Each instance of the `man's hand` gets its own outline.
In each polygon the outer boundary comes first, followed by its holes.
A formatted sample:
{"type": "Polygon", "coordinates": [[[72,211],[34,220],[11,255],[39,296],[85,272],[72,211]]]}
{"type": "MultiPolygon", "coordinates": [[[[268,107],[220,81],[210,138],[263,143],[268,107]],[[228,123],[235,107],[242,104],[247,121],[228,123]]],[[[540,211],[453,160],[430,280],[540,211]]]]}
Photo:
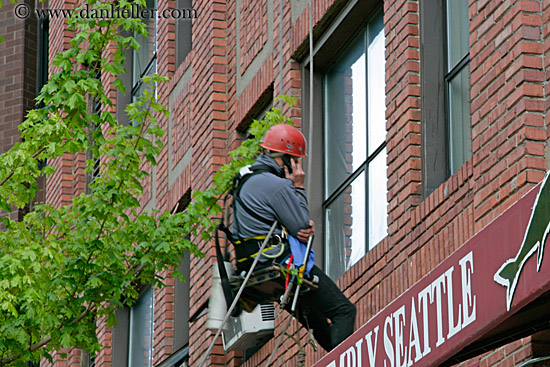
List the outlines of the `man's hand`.
{"type": "Polygon", "coordinates": [[[297,236],[298,240],[304,243],[307,243],[310,236],[314,234],[315,230],[314,225],[314,223],[311,219],[309,222],[310,227],[306,229],[302,229],[298,232],[297,236]]]}
{"type": "Polygon", "coordinates": [[[291,159],[292,175],[288,170],[287,166],[283,166],[286,178],[293,182],[293,185],[297,188],[304,189],[305,173],[303,169],[301,161],[299,158],[296,162],[295,159],[291,159]]]}

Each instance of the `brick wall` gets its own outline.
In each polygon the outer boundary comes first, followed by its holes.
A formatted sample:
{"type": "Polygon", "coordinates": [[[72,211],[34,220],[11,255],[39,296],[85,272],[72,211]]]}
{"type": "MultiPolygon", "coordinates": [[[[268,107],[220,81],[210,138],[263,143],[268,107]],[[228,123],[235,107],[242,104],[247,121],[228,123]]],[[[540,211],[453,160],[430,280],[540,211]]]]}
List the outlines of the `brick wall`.
{"type": "MultiPolygon", "coordinates": [[[[548,331],[543,331],[528,337],[520,339],[500,348],[491,351],[471,360],[459,364],[457,367],[510,367],[519,366],[534,359],[544,357],[548,357],[550,335],[548,331]]],[[[549,361],[543,361],[530,365],[540,367],[548,366],[549,361]]]]}
{"type": "MultiPolygon", "coordinates": [[[[421,148],[421,69],[420,68],[419,0],[385,0],[384,5],[386,52],[386,102],[388,169],[388,236],[338,280],[338,284],[358,307],[356,326],[361,326],[427,273],[537,183],[548,168],[549,112],[547,67],[550,63],[550,0],[536,1],[470,1],[470,55],[473,144],[473,157],[443,184],[426,197],[422,197],[421,148]]],[[[301,61],[308,43],[309,7],[295,15],[294,1],[198,0],[193,3],[199,17],[193,21],[193,49],[181,65],[175,65],[175,20],[160,20],[158,28],[158,72],[171,77],[171,81],[158,87],[160,102],[170,107],[171,118],[160,118],[160,125],[165,129],[164,146],[142,202],[144,207],[150,203],[162,211],[173,210],[185,193],[206,188],[216,170],[228,159],[227,152],[237,146],[243,137],[235,130],[249,119],[266,96],[286,93],[298,97],[298,105],[291,110],[285,109],[297,126],[301,126],[302,86],[301,61]]],[[[172,280],[167,272],[167,287],[155,293],[155,364],[173,353],[174,306],[172,280]]],[[[546,338],[528,337],[464,363],[464,366],[512,366],[528,359],[546,338]]],[[[191,315],[209,298],[211,268],[214,261],[213,244],[196,240],[205,258],[193,258],[191,262],[191,315]]],[[[73,180],[80,172],[80,158],[67,156],[55,163],[60,173],[48,182],[50,199],[62,204],[81,189],[73,180]]],[[[315,36],[320,36],[346,2],[339,0],[314,0],[313,20],[315,36]]],[[[196,365],[213,337],[205,328],[205,316],[191,325],[191,365],[196,365]]],[[[281,366],[295,360],[299,349],[290,338],[285,338],[273,366],[281,366]]],[[[226,354],[218,341],[209,365],[239,366],[241,354],[226,354]]],[[[110,366],[112,332],[101,324],[99,337],[106,347],[98,356],[97,365],[110,366]]],[[[272,339],[243,365],[256,366],[265,363],[275,345],[272,339]]],[[[62,24],[52,24],[52,51],[60,49],[70,36],[62,31],[62,24]]],[[[325,353],[307,346],[306,365],[311,365],[325,353]]],[[[293,321],[288,332],[306,341],[306,333],[293,321]]],[[[275,336],[282,334],[288,315],[277,318],[275,336]]],[[[160,3],[159,8],[176,6],[174,0],[160,3]]]]}
{"type": "Polygon", "coordinates": [[[0,152],[4,152],[19,140],[19,134],[18,125],[23,121],[26,110],[33,107],[36,94],[37,30],[37,23],[35,18],[31,17],[26,20],[19,19],[14,15],[15,5],[7,2],[0,11],[0,33],[5,40],[0,46],[0,63],[2,67],[0,71],[0,152]]]}
{"type": "MultiPolygon", "coordinates": [[[[55,169],[55,173],[46,179],[47,190],[46,191],[46,202],[51,205],[58,206],[67,205],[71,203],[72,197],[84,192],[85,188],[85,154],[80,153],[68,154],[68,153],[48,163],[55,169]]],[[[64,17],[50,18],[50,33],[49,37],[50,43],[49,49],[50,73],[55,72],[58,68],[50,63],[55,57],[56,53],[61,52],[69,47],[69,43],[73,36],[73,32],[67,31],[64,17]]],[[[53,9],[68,9],[75,8],[76,1],[72,0],[50,0],[48,6],[53,9]]]]}
{"type": "Polygon", "coordinates": [[[542,179],[547,166],[544,156],[546,135],[544,90],[545,70],[543,66],[542,10],[540,1],[474,3],[470,9],[471,19],[471,63],[473,144],[474,196],[474,218],[476,231],[482,228],[542,179]]]}
{"type": "MultiPolygon", "coordinates": [[[[15,144],[20,138],[18,127],[25,117],[27,111],[35,107],[34,99],[37,94],[38,25],[37,18],[32,15],[25,20],[17,18],[14,13],[16,4],[5,2],[0,10],[0,34],[6,40],[0,44],[0,98],[0,153],[5,152],[15,144]]],[[[65,358],[56,358],[57,365],[63,362],[63,366],[71,366],[80,365],[80,351],[73,348],[69,352],[68,364],[65,358]]],[[[13,219],[20,218],[24,211],[16,211],[11,214],[13,219]]],[[[32,11],[35,5],[34,1],[25,1],[32,11]]]]}
{"type": "Polygon", "coordinates": [[[18,125],[24,120],[25,111],[33,106],[33,99],[36,94],[36,58],[37,48],[36,41],[37,29],[36,19],[30,18],[26,21],[17,18],[14,14],[15,4],[8,3],[4,5],[0,13],[0,33],[5,40],[0,46],[0,63],[2,67],[0,71],[0,152],[4,152],[19,140],[19,134],[18,125]]]}
{"type": "MultiPolygon", "coordinates": [[[[29,106],[28,94],[35,90],[28,87],[36,80],[36,72],[29,63],[25,63],[25,55],[29,55],[29,61],[36,63],[36,44],[32,50],[29,43],[24,40],[31,29],[31,21],[26,21],[16,18],[14,14],[15,4],[9,3],[0,9],[0,34],[6,40],[0,44],[0,81],[0,153],[7,151],[20,139],[18,126],[23,120],[25,111],[29,106]],[[34,49],[34,55],[31,54],[34,49]]],[[[17,218],[17,213],[11,213],[12,220],[17,218]]]]}
{"type": "MultiPolygon", "coordinates": [[[[0,43],[0,92],[0,153],[5,152],[21,139],[18,128],[19,124],[24,120],[26,112],[34,106],[34,100],[36,96],[37,82],[37,50],[38,26],[36,18],[30,17],[24,20],[15,17],[15,8],[17,4],[7,3],[0,10],[0,33],[6,42],[0,43]]],[[[24,211],[18,210],[13,212],[9,215],[14,220],[22,217],[24,211]]],[[[24,3],[34,9],[34,2],[26,1],[24,3]]],[[[2,212],[1,216],[6,215],[2,212]]]]}
{"type": "Polygon", "coordinates": [[[267,42],[268,32],[268,17],[267,12],[268,6],[267,2],[260,2],[249,0],[243,0],[240,7],[241,19],[240,39],[241,51],[240,49],[241,57],[240,69],[243,74],[250,64],[259,53],[267,42]]]}

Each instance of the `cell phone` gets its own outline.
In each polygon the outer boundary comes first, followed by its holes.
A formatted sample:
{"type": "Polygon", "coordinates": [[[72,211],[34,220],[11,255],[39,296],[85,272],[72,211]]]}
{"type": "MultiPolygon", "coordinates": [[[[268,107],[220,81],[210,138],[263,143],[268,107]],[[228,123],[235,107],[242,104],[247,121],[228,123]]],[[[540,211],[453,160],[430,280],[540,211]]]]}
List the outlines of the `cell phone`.
{"type": "Polygon", "coordinates": [[[292,172],[291,158],[292,159],[290,155],[286,154],[283,154],[282,159],[284,164],[288,169],[289,174],[292,174],[293,170],[292,172]]]}

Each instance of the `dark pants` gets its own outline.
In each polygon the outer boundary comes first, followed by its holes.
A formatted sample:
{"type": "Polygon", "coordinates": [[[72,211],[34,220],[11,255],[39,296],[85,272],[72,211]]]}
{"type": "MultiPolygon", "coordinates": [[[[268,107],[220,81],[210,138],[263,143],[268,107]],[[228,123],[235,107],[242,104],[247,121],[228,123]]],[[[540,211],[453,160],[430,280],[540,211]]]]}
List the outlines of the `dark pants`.
{"type": "MultiPolygon", "coordinates": [[[[327,352],[331,350],[353,333],[356,313],[356,308],[347,298],[332,280],[318,267],[314,266],[310,273],[311,277],[315,276],[319,277],[318,290],[311,290],[299,296],[297,308],[299,322],[305,327],[313,330],[314,337],[317,341],[327,352]]],[[[256,271],[273,263],[281,263],[288,257],[289,253],[288,249],[281,256],[274,260],[272,259],[261,258],[255,270],[256,271]]],[[[247,271],[252,264],[252,260],[248,260],[237,265],[238,272],[247,271]]],[[[286,307],[288,312],[291,307],[292,299],[286,307]]],[[[275,294],[277,300],[282,294],[275,294]]],[[[253,245],[258,247],[261,243],[253,245]]],[[[285,286],[281,283],[281,287],[285,286]]]]}
{"type": "MultiPolygon", "coordinates": [[[[305,327],[313,330],[313,333],[316,340],[327,352],[331,350],[353,333],[356,313],[356,308],[347,298],[331,279],[320,269],[315,265],[311,272],[312,277],[316,275],[319,279],[319,286],[317,290],[312,290],[300,296],[297,308],[300,323],[305,327]]],[[[290,309],[290,305],[286,308],[290,309]]]]}

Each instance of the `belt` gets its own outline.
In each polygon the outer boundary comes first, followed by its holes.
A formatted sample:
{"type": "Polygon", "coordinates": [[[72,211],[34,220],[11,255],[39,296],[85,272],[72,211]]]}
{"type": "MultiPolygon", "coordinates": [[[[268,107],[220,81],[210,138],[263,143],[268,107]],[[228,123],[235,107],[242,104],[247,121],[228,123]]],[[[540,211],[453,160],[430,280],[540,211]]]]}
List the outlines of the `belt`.
{"type": "MultiPolygon", "coordinates": [[[[267,236],[266,235],[262,235],[235,241],[235,250],[236,254],[237,262],[240,263],[251,260],[258,255],[261,245],[267,236]]],[[[270,241],[270,245],[266,246],[262,252],[263,253],[275,248],[280,245],[282,245],[281,254],[274,255],[275,257],[280,256],[284,250],[284,243],[279,235],[273,235],[270,241]]]]}

